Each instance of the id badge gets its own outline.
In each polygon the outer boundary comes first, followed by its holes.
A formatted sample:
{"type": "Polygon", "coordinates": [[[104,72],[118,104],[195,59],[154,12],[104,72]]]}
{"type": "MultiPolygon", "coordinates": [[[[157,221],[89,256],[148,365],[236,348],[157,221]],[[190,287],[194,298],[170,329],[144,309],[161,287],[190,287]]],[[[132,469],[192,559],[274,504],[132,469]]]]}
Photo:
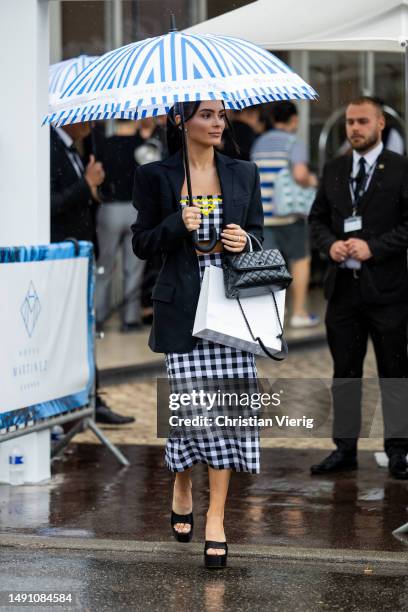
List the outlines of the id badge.
{"type": "Polygon", "coordinates": [[[344,221],[344,233],[356,232],[362,229],[362,217],[360,216],[353,216],[346,218],[344,221]]]}

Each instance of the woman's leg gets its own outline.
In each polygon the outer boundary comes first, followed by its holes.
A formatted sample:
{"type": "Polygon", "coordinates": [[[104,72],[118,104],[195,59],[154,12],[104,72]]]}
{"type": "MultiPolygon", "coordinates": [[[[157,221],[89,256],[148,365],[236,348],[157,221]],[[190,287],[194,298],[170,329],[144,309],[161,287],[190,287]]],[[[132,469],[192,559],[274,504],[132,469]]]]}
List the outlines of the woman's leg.
{"type": "Polygon", "coordinates": [[[311,263],[311,257],[304,257],[306,258],[299,259],[295,261],[291,261],[290,266],[293,279],[291,286],[293,300],[292,311],[293,315],[303,316],[307,316],[308,312],[306,306],[306,301],[309,288],[309,284],[311,263]]]}
{"type": "MultiPolygon", "coordinates": [[[[172,510],[178,514],[185,515],[192,512],[192,491],[191,472],[191,468],[187,468],[185,471],[176,473],[174,484],[172,510]]],[[[176,523],[174,526],[175,530],[181,533],[189,533],[191,526],[189,523],[176,523]]]]}
{"type": "MultiPolygon", "coordinates": [[[[210,494],[210,501],[207,513],[207,517],[205,539],[220,542],[225,542],[226,540],[223,523],[224,519],[224,512],[229,483],[231,472],[229,469],[215,469],[208,467],[210,494]]],[[[226,553],[224,549],[210,549],[206,552],[209,554],[217,554],[221,555],[226,553]]]]}

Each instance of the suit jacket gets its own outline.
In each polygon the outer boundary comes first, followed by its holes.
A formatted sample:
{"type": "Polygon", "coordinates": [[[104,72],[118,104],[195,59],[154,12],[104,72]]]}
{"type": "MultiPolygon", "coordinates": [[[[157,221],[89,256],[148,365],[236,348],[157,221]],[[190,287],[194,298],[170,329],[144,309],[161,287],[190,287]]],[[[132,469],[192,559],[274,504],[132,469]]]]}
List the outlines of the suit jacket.
{"type": "MultiPolygon", "coordinates": [[[[140,259],[147,259],[159,252],[163,255],[163,264],[152,293],[154,315],[149,345],[153,351],[186,353],[193,349],[197,341],[192,335],[193,327],[200,289],[200,278],[197,256],[190,235],[182,220],[182,212],[179,202],[185,175],[181,151],[166,160],[137,167],[135,177],[133,202],[138,212],[137,222],[132,226],[134,252],[140,259]]],[[[216,152],[216,163],[223,196],[223,224],[237,223],[262,241],[263,217],[258,170],[254,163],[231,159],[216,152]]]]}
{"type": "Polygon", "coordinates": [[[97,249],[96,238],[96,221],[95,217],[97,203],[93,198],[89,187],[84,177],[79,178],[68,155],[66,147],[55,130],[51,128],[51,141],[50,145],[51,153],[51,242],[58,242],[70,237],[80,240],[86,240],[94,243],[95,250],[97,249]]]}
{"type": "MultiPolygon", "coordinates": [[[[379,158],[369,185],[359,204],[358,211],[362,218],[362,230],[352,233],[344,234],[344,220],[352,214],[352,201],[349,182],[352,165],[352,155],[341,156],[325,165],[322,181],[309,217],[312,242],[317,248],[328,256],[333,241],[356,237],[367,241],[373,257],[363,263],[360,273],[362,298],[366,303],[379,304],[408,302],[408,283],[407,260],[408,236],[408,160],[404,157],[384,149],[379,158]]],[[[325,282],[325,295],[329,300],[333,294],[339,265],[330,259],[328,271],[325,282]]]]}

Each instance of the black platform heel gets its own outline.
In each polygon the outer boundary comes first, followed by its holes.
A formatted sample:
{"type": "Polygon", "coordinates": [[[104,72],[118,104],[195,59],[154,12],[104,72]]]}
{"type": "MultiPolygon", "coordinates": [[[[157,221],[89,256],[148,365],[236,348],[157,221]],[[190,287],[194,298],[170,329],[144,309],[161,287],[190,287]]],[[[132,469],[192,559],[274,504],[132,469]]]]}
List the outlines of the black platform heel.
{"type": "Polygon", "coordinates": [[[206,540],[204,550],[204,560],[206,568],[217,569],[224,568],[227,566],[228,548],[227,542],[223,542],[209,541],[206,540]],[[225,549],[225,554],[221,555],[215,554],[207,554],[207,550],[211,548],[212,549],[225,549]]]}
{"type": "Polygon", "coordinates": [[[186,515],[182,515],[175,513],[173,510],[171,513],[171,524],[173,532],[175,539],[179,542],[187,543],[192,540],[194,521],[192,512],[186,515]],[[178,523],[183,523],[192,525],[188,533],[181,533],[176,530],[174,525],[178,523]]]}

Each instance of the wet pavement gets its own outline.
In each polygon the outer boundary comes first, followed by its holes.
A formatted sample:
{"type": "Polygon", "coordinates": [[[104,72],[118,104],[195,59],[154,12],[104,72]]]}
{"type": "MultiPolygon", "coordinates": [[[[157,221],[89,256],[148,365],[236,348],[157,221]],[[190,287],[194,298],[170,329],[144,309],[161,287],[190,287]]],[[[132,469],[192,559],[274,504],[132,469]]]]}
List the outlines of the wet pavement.
{"type": "MultiPolygon", "coordinates": [[[[328,477],[310,477],[309,466],[325,455],[325,451],[310,449],[272,449],[262,450],[262,471],[260,475],[233,474],[226,513],[226,531],[229,542],[244,545],[266,545],[323,549],[346,549],[380,551],[408,551],[408,540],[401,541],[392,536],[392,531],[408,521],[408,486],[406,482],[392,480],[385,469],[376,466],[372,452],[361,451],[359,456],[360,468],[358,472],[328,477]]],[[[0,484],[0,532],[7,534],[36,534],[42,536],[62,536],[160,542],[172,541],[169,523],[172,477],[163,464],[163,448],[156,446],[121,446],[131,463],[130,468],[121,468],[105,448],[99,445],[75,444],[71,447],[74,452],[62,461],[53,464],[53,478],[49,484],[15,487],[0,484]]],[[[208,485],[205,467],[198,464],[193,471],[194,508],[196,525],[195,541],[202,542],[205,512],[208,501],[208,485]]]]}
{"type": "Polygon", "coordinates": [[[172,611],[202,610],[206,612],[277,611],[313,612],[317,610],[366,612],[407,610],[408,582],[405,570],[391,572],[383,567],[369,568],[360,564],[323,566],[316,563],[272,561],[250,561],[242,559],[231,559],[228,568],[217,573],[203,569],[201,557],[177,555],[131,555],[124,553],[30,552],[3,549],[0,553],[0,601],[4,606],[9,592],[24,591],[71,594],[73,603],[46,607],[38,605],[30,607],[0,607],[9,610],[71,610],[108,611],[127,610],[172,611]]]}

